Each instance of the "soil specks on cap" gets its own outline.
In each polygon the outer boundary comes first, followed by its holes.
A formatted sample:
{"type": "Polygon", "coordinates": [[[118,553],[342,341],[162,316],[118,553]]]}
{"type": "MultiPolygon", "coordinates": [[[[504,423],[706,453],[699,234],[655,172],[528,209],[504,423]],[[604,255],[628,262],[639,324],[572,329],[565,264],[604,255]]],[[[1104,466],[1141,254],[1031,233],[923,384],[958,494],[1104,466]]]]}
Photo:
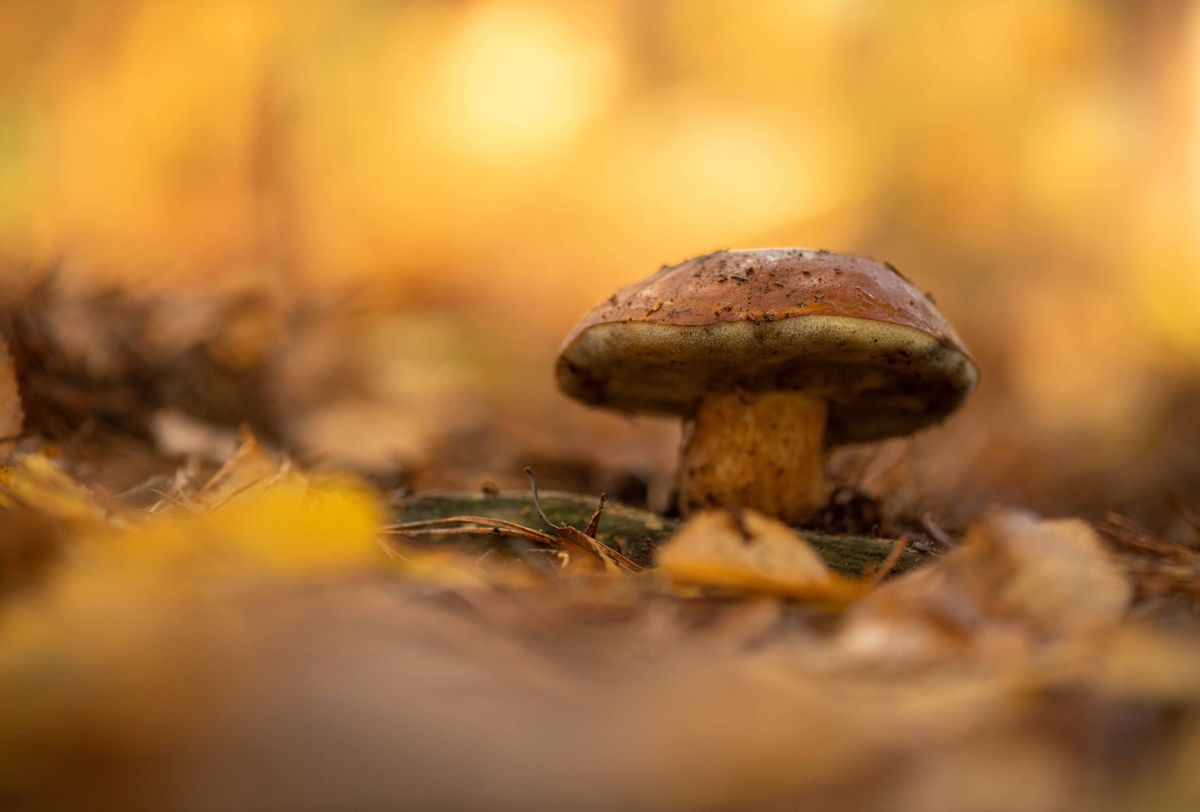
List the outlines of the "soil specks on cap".
{"type": "Polygon", "coordinates": [[[884,261],[883,265],[897,276],[906,282],[911,282],[892,262],[884,261]]]}

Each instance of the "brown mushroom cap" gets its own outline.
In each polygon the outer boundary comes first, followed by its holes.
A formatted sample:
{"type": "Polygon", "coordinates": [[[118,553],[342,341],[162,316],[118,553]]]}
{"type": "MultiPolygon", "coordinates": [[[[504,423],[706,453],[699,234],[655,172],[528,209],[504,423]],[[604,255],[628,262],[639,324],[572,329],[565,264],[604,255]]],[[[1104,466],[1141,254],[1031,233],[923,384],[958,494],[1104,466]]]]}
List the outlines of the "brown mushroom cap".
{"type": "Polygon", "coordinates": [[[928,297],[891,266],[858,256],[803,249],[717,251],[661,270],[649,278],[625,288],[587,314],[565,339],[557,363],[558,382],[565,393],[589,403],[626,411],[689,415],[705,393],[725,391],[797,390],[825,399],[829,405],[828,442],[833,443],[864,441],[905,434],[938,421],[959,407],[975,386],[978,372],[959,338],[928,297]]]}

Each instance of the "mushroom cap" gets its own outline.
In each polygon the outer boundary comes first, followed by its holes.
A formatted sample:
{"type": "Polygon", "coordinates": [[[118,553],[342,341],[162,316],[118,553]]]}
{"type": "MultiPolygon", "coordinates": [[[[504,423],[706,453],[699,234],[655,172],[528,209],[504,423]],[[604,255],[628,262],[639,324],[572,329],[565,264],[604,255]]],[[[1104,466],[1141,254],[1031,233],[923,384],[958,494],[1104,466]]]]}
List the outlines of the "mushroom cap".
{"type": "Polygon", "coordinates": [[[858,256],[798,248],[719,251],[663,268],[647,279],[623,289],[587,314],[564,340],[557,363],[557,378],[564,393],[591,404],[631,412],[690,415],[706,392],[799,390],[825,400],[830,408],[826,439],[832,444],[872,440],[909,433],[940,420],[960,406],[976,384],[978,373],[962,342],[928,296],[889,265],[858,256]]]}

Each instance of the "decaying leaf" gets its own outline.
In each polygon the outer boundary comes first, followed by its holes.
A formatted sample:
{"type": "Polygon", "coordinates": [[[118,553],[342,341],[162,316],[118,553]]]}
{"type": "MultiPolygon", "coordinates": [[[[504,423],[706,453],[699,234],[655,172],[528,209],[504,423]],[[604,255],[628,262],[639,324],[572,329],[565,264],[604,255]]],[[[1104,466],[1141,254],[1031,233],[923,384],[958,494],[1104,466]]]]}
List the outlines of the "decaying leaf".
{"type": "Polygon", "coordinates": [[[1132,597],[1131,586],[1090,526],[1081,520],[1043,520],[1019,511],[994,511],[971,526],[961,546],[931,565],[888,583],[854,609],[846,635],[847,645],[872,655],[917,657],[944,652],[949,647],[1024,644],[1033,641],[1080,635],[1111,627],[1123,618],[1132,597]]]}
{"type": "MultiPolygon", "coordinates": [[[[775,596],[840,606],[874,588],[874,581],[841,578],[791,529],[755,514],[704,513],[690,519],[659,551],[660,568],[681,589],[655,590],[644,578],[557,579],[496,555],[484,562],[440,544],[391,568],[375,543],[383,518],[373,493],[349,480],[303,472],[247,437],[233,459],[203,487],[183,477],[154,513],[109,507],[45,457],[22,458],[4,473],[9,504],[73,517],[69,551],[36,586],[7,595],[0,618],[0,790],[35,794],[80,778],[93,763],[124,764],[135,779],[160,775],[163,761],[179,757],[196,808],[220,807],[246,789],[233,783],[249,763],[259,790],[288,807],[296,799],[332,806],[347,792],[417,805],[578,807],[699,808],[837,808],[841,803],[879,809],[1092,808],[1102,789],[1080,795],[1079,775],[1132,775],[1165,737],[1167,711],[1200,706],[1200,651],[1122,621],[1129,589],[1086,525],[997,512],[973,527],[959,549],[890,581],[813,635],[810,614],[775,596]],[[897,677],[889,665],[915,641],[945,658],[897,677]],[[496,782],[465,785],[459,767],[464,753],[494,760],[496,782]],[[1124,735],[1147,748],[1130,757],[1118,745],[1124,735]],[[735,599],[691,601],[697,589],[735,599]]],[[[591,548],[596,523],[550,521],[541,530],[470,515],[408,523],[414,530],[540,533],[542,547],[594,573],[606,564],[591,548]]],[[[1195,782],[1180,769],[1166,796],[1189,792],[1195,782]]]]}
{"type": "Polygon", "coordinates": [[[792,598],[835,603],[854,599],[866,591],[866,583],[845,578],[830,571],[819,553],[786,525],[749,510],[737,516],[726,510],[712,510],[695,514],[660,550],[657,557],[658,567],[676,583],[696,586],[775,595],[792,598]]]}
{"type": "Polygon", "coordinates": [[[1091,526],[1079,519],[1042,520],[1023,512],[993,513],[972,528],[966,542],[974,546],[982,560],[978,564],[995,563],[991,570],[999,607],[1022,616],[1032,624],[1050,633],[1061,634],[1078,633],[1113,625],[1125,614],[1132,596],[1131,586],[1103,547],[1091,526]],[[1012,574],[1004,578],[1005,568],[1012,574]]]}
{"type": "MultiPolygon", "coordinates": [[[[696,515],[664,543],[657,560],[671,588],[651,579],[551,577],[559,570],[635,570],[597,537],[597,524],[615,521],[578,498],[575,514],[542,513],[539,498],[501,520],[460,501],[452,511],[400,525],[416,533],[512,535],[545,566],[448,544],[412,545],[397,568],[376,545],[384,520],[376,495],[353,480],[307,472],[247,436],[227,463],[206,483],[189,467],[146,513],[77,481],[48,454],[20,457],[0,473],[0,509],[10,525],[19,512],[62,528],[62,552],[12,547],[14,565],[0,570],[0,794],[60,798],[55,789],[77,783],[93,792],[123,765],[139,789],[176,767],[196,808],[226,808],[246,791],[238,777],[253,770],[253,793],[285,805],[335,806],[349,792],[395,805],[676,808],[1092,809],[1110,786],[1080,790],[1082,775],[1137,776],[1171,734],[1170,715],[1200,708],[1200,653],[1186,636],[1166,637],[1124,621],[1130,587],[1086,525],[1005,512],[988,515],[947,555],[917,557],[912,570],[879,585],[887,565],[905,555],[904,542],[878,539],[858,581],[830,572],[844,538],[826,537],[812,546],[789,528],[753,513],[696,515]],[[493,782],[462,782],[463,756],[495,764],[493,782]],[[866,596],[845,615],[821,618],[783,598],[839,608],[866,596]],[[898,680],[893,665],[922,658],[898,680]]],[[[1195,780],[1180,767],[1162,790],[1168,808],[1186,808],[1195,780]]],[[[1194,729],[1184,728],[1183,758],[1200,751],[1194,729]]]]}

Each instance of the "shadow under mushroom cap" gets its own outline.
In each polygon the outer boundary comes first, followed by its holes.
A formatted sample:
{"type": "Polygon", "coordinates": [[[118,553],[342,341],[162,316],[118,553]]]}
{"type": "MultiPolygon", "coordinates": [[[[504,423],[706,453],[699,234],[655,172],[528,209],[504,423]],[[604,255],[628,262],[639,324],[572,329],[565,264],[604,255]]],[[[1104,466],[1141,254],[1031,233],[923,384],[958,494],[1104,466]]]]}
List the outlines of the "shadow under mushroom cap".
{"type": "Polygon", "coordinates": [[[976,369],[964,352],[916,329],[879,321],[831,316],[802,316],[771,322],[728,322],[699,326],[678,326],[630,322],[596,324],[581,332],[561,354],[557,367],[558,383],[566,393],[588,403],[624,411],[688,416],[705,393],[726,391],[797,390],[822,398],[829,404],[828,442],[834,444],[872,440],[909,433],[943,419],[965,401],[977,381],[976,369]]]}

